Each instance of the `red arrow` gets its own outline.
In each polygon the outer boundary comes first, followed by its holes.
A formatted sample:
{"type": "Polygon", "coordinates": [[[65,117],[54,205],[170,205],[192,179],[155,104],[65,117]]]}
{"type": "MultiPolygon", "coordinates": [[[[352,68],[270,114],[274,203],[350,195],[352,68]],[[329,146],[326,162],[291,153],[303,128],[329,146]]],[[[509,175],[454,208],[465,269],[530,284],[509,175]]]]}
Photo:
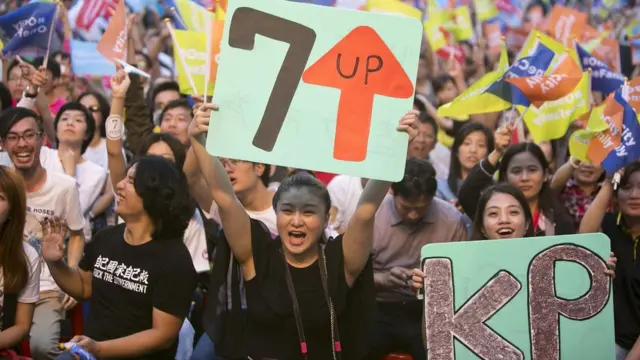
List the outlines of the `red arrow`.
{"type": "Polygon", "coordinates": [[[303,72],[302,80],[306,83],[340,89],[341,93],[337,113],[337,122],[333,157],[339,160],[356,162],[366,160],[374,95],[378,95],[397,98],[408,98],[414,95],[414,85],[394,55],[373,28],[366,26],[360,26],[355,28],[312,65],[303,72]]]}

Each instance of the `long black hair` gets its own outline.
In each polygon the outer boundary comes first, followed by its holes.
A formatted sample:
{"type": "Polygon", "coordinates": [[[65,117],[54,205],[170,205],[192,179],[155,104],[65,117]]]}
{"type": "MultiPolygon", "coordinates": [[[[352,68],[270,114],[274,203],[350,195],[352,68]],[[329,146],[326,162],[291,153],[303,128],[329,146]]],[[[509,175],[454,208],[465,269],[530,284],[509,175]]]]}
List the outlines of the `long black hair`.
{"type": "Polygon", "coordinates": [[[471,133],[478,132],[482,132],[485,136],[487,148],[487,154],[491,153],[494,148],[494,137],[491,131],[482,124],[474,122],[469,122],[462,127],[455,137],[451,148],[450,167],[447,182],[452,193],[457,196],[459,188],[459,181],[461,178],[461,164],[458,156],[460,147],[471,133]]]}
{"type": "Polygon", "coordinates": [[[485,240],[487,239],[484,232],[484,211],[489,200],[497,193],[507,194],[515,198],[523,209],[526,226],[524,237],[533,237],[534,235],[533,217],[528,203],[522,192],[514,186],[508,183],[504,182],[489,187],[484,190],[479,200],[472,226],[471,233],[471,240],[485,240]]]}

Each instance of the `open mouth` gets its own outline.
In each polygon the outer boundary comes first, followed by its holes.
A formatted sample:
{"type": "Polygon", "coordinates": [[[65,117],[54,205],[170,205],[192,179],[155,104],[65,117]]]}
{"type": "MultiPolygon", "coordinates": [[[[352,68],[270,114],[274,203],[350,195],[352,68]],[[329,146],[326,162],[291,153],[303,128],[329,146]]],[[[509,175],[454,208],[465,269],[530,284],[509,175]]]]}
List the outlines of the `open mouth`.
{"type": "Polygon", "coordinates": [[[501,228],[497,230],[497,234],[498,234],[500,238],[511,238],[515,231],[511,228],[501,228]]]}
{"type": "Polygon", "coordinates": [[[32,153],[30,152],[20,152],[15,154],[15,157],[17,161],[22,163],[27,162],[31,159],[32,153]]]}
{"type": "Polygon", "coordinates": [[[292,245],[297,246],[302,245],[306,236],[306,232],[298,231],[290,231],[289,233],[288,231],[289,241],[292,245]]]}

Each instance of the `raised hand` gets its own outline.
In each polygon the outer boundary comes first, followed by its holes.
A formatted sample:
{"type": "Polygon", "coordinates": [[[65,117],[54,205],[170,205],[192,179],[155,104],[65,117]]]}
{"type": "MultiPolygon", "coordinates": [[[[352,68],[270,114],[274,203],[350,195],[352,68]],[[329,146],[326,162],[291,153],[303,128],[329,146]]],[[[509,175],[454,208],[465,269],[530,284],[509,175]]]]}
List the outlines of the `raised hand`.
{"type": "Polygon", "coordinates": [[[415,139],[418,134],[419,130],[418,125],[418,119],[419,111],[415,110],[411,110],[405,114],[400,120],[399,124],[396,129],[398,131],[402,131],[407,133],[409,137],[409,144],[415,139]]]}
{"type": "Polygon", "coordinates": [[[127,92],[130,85],[130,80],[128,74],[124,71],[120,65],[116,65],[118,70],[115,75],[111,77],[110,82],[111,89],[112,91],[113,97],[121,97],[121,98],[125,97],[127,92]]]}
{"type": "Polygon", "coordinates": [[[495,135],[495,151],[501,155],[504,155],[510,144],[514,127],[513,123],[507,123],[496,130],[495,135]]]}
{"type": "Polygon", "coordinates": [[[217,111],[219,106],[208,103],[202,104],[195,112],[193,119],[189,127],[189,132],[190,136],[195,137],[205,134],[208,132],[209,123],[212,111],[217,111]]]}
{"type": "Polygon", "coordinates": [[[46,68],[43,67],[45,66],[41,66],[37,71],[34,71],[30,79],[31,84],[36,87],[40,87],[45,85],[48,80],[48,77],[46,72],[46,68]]]}
{"type": "Polygon", "coordinates": [[[65,247],[64,241],[67,231],[67,226],[65,221],[61,221],[58,217],[53,218],[46,218],[40,222],[43,235],[41,240],[42,250],[42,255],[45,261],[55,262],[63,259],[65,247]]]}

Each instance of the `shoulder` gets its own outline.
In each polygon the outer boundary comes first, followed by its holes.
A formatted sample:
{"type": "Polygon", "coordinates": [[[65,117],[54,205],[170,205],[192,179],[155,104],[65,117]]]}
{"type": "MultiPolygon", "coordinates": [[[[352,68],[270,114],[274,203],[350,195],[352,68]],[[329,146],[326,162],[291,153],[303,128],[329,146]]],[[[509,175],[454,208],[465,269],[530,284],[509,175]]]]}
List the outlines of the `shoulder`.
{"type": "Polygon", "coordinates": [[[105,242],[105,240],[111,240],[117,237],[124,238],[124,232],[125,224],[115,225],[107,226],[101,229],[92,237],[92,241],[89,244],[95,247],[105,242]]]}
{"type": "Polygon", "coordinates": [[[33,264],[39,261],[39,256],[36,250],[29,244],[25,241],[23,241],[23,248],[28,260],[32,264],[33,264]]]}
{"type": "Polygon", "coordinates": [[[70,176],[63,173],[51,171],[47,171],[47,177],[50,182],[54,184],[54,188],[57,188],[66,191],[76,188],[76,179],[70,176]]]}
{"type": "Polygon", "coordinates": [[[108,173],[106,169],[90,160],[85,160],[80,166],[87,175],[96,178],[106,177],[108,173]]]}

